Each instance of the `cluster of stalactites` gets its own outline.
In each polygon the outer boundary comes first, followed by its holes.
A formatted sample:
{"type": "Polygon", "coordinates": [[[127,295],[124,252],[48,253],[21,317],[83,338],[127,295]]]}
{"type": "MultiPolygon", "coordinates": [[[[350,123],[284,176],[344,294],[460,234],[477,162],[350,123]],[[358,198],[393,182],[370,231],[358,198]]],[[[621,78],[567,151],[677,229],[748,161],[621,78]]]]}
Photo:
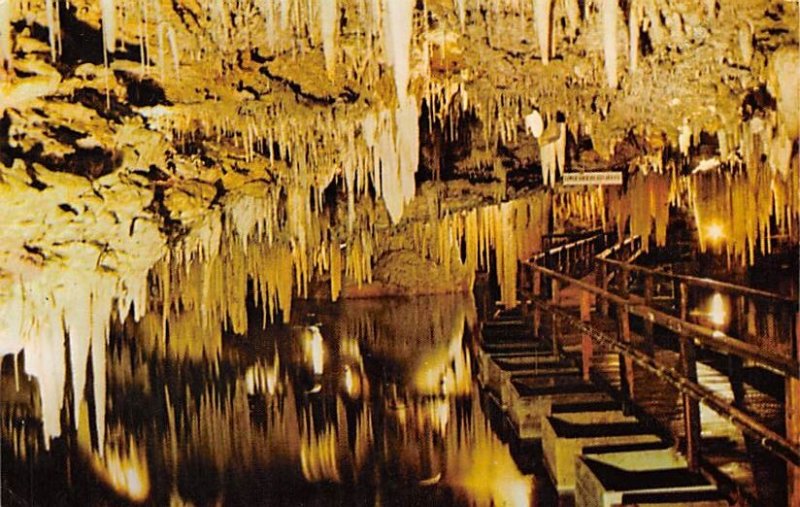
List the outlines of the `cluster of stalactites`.
{"type": "Polygon", "coordinates": [[[99,453],[103,453],[105,436],[106,392],[106,345],[109,333],[111,316],[114,312],[123,320],[132,309],[135,317],[139,318],[146,308],[146,273],[108,273],[79,270],[59,270],[58,274],[46,273],[13,286],[4,307],[13,317],[12,321],[4,320],[6,330],[14,333],[13,343],[5,343],[1,352],[17,354],[22,349],[25,354],[25,374],[37,378],[41,399],[42,430],[45,447],[49,447],[50,439],[61,434],[61,412],[65,402],[65,384],[77,395],[68,409],[73,411],[72,419],[80,431],[90,431],[81,425],[90,422],[79,417],[80,404],[86,404],[87,374],[90,362],[94,373],[91,388],[92,396],[96,400],[91,420],[97,439],[99,453]],[[66,354],[69,358],[69,369],[65,363],[66,354]]]}
{"type": "Polygon", "coordinates": [[[416,190],[415,177],[419,162],[419,134],[417,106],[414,97],[405,97],[394,111],[385,111],[367,116],[363,123],[364,137],[368,148],[372,155],[374,185],[378,197],[382,197],[393,223],[398,223],[402,217],[405,205],[413,199],[416,190]]]}
{"type": "Polygon", "coordinates": [[[547,128],[542,136],[539,140],[541,169],[544,184],[550,186],[554,186],[558,176],[562,175],[566,169],[566,153],[567,133],[566,124],[563,122],[558,122],[547,128]]]}
{"type": "Polygon", "coordinates": [[[619,238],[625,237],[626,225],[630,232],[631,236],[639,236],[643,238],[642,244],[645,251],[647,251],[651,234],[657,247],[665,246],[669,214],[670,195],[671,183],[669,175],[656,172],[638,171],[629,178],[626,192],[619,189],[610,190],[608,195],[609,215],[616,217],[616,227],[619,238]]]}
{"type": "Polygon", "coordinates": [[[776,237],[796,243],[800,237],[797,225],[800,214],[800,184],[797,167],[784,178],[765,167],[757,166],[741,169],[720,168],[714,171],[694,174],[686,177],[690,204],[694,214],[701,251],[725,252],[730,261],[743,265],[753,264],[758,254],[765,255],[771,254],[776,237]]]}
{"type": "Polygon", "coordinates": [[[606,189],[600,186],[590,190],[578,190],[555,193],[552,197],[552,208],[553,222],[557,227],[569,230],[579,229],[588,230],[596,228],[606,228],[607,219],[605,206],[606,200],[606,189]]]}
{"type": "Polygon", "coordinates": [[[541,236],[547,232],[550,200],[545,193],[537,193],[531,197],[518,199],[495,205],[481,207],[448,215],[430,224],[420,225],[414,235],[415,248],[425,257],[444,267],[448,273],[453,265],[467,270],[473,281],[476,270],[489,268],[491,249],[495,251],[495,268],[501,290],[501,302],[511,307],[516,303],[517,271],[517,262],[526,259],[541,249],[541,236]]]}
{"type": "MultiPolygon", "coordinates": [[[[616,89],[619,83],[618,58],[620,39],[624,45],[625,38],[620,36],[619,19],[623,17],[620,12],[619,3],[615,0],[599,0],[595,2],[584,1],[582,12],[578,0],[565,0],[561,3],[550,0],[536,0],[528,1],[508,0],[499,2],[486,2],[488,15],[487,28],[490,37],[495,28],[491,24],[499,22],[507,23],[506,19],[501,19],[500,13],[511,13],[523,21],[532,15],[533,21],[533,30],[535,34],[540,57],[543,64],[547,65],[556,53],[556,27],[564,26],[564,36],[570,41],[574,41],[582,25],[599,23],[602,36],[602,43],[606,81],[609,88],[616,89]]],[[[646,2],[635,0],[628,5],[629,35],[629,70],[635,72],[638,60],[638,42],[641,30],[646,26],[643,20],[645,12],[644,6],[646,2]]],[[[455,2],[459,19],[463,19],[460,2],[455,2]]],[[[655,6],[649,6],[649,11],[658,12],[655,6]]]]}

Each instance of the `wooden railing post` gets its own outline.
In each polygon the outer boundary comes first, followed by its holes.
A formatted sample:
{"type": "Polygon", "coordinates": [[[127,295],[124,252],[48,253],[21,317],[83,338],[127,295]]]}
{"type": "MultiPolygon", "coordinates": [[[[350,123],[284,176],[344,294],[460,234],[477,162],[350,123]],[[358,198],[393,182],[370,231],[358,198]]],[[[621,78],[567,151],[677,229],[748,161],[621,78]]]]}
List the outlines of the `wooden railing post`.
{"type": "MultiPolygon", "coordinates": [[[[701,424],[699,406],[698,402],[686,394],[682,395],[687,460],[689,468],[696,471],[699,467],[699,462],[701,443],[701,424]]],[[[682,373],[689,381],[697,382],[696,352],[693,340],[690,336],[680,334],[680,356],[682,373]]],[[[682,282],[679,287],[680,301],[680,319],[686,321],[688,315],[688,284],[682,282]]]]}
{"type": "MultiPolygon", "coordinates": [[[[540,271],[534,265],[533,274],[533,295],[535,299],[541,298],[541,280],[542,276],[540,271]]],[[[541,311],[538,305],[535,304],[533,311],[533,319],[534,335],[538,337],[540,335],[541,317],[541,311]]]]}
{"type": "MultiPolygon", "coordinates": [[[[593,354],[593,349],[592,336],[585,332],[582,336],[581,352],[582,350],[582,371],[584,381],[589,381],[593,354]]],[[[588,291],[582,290],[580,293],[580,318],[582,322],[589,323],[591,319],[591,307],[590,294],[588,291]]]]}
{"type": "MultiPolygon", "coordinates": [[[[619,365],[620,387],[623,396],[626,401],[634,401],[634,379],[633,362],[631,358],[621,353],[619,356],[619,365]]],[[[629,345],[631,341],[629,311],[626,304],[621,304],[617,306],[618,333],[620,341],[629,345]]],[[[627,266],[623,266],[620,275],[620,291],[622,298],[628,299],[628,284],[629,270],[627,266]]]]}
{"type": "Polygon", "coordinates": [[[521,312],[523,319],[527,322],[530,316],[530,303],[529,296],[531,287],[529,285],[531,276],[530,271],[530,266],[527,262],[518,261],[517,266],[517,277],[518,279],[517,290],[521,312]]]}
{"type": "MultiPolygon", "coordinates": [[[[654,322],[649,318],[644,318],[644,333],[646,353],[652,357],[654,354],[654,322]]],[[[645,305],[649,308],[653,308],[654,290],[654,282],[653,275],[649,273],[645,275],[644,286],[644,291],[645,305]]]]}
{"type": "MultiPolygon", "coordinates": [[[[555,312],[552,312],[551,321],[551,329],[553,353],[556,357],[560,357],[559,350],[559,346],[561,338],[560,325],[560,321],[555,312]]],[[[554,278],[551,281],[551,303],[554,307],[559,305],[560,295],[560,281],[554,278]]]]}
{"type": "MultiPolygon", "coordinates": [[[[599,265],[599,274],[600,280],[598,284],[603,290],[604,292],[608,292],[608,274],[607,263],[601,261],[599,265]]],[[[609,313],[609,303],[607,298],[604,297],[599,300],[600,312],[602,316],[608,317],[609,313]]]]}
{"type": "MultiPolygon", "coordinates": [[[[785,408],[786,439],[796,445],[800,445],[800,380],[791,376],[787,376],[785,382],[785,408]]],[[[788,501],[788,507],[794,507],[800,505],[800,467],[791,463],[787,463],[788,501]]],[[[797,341],[800,334],[800,312],[795,315],[795,323],[793,337],[793,354],[795,358],[800,358],[800,342],[797,341]]]]}
{"type": "MultiPolygon", "coordinates": [[[[743,408],[745,396],[743,377],[743,362],[741,357],[732,354],[728,356],[728,371],[729,379],[734,397],[734,405],[740,408],[743,408]]],[[[747,332],[746,315],[747,302],[745,296],[739,296],[734,300],[733,308],[736,313],[735,319],[736,331],[736,338],[742,341],[746,341],[747,332]]]]}

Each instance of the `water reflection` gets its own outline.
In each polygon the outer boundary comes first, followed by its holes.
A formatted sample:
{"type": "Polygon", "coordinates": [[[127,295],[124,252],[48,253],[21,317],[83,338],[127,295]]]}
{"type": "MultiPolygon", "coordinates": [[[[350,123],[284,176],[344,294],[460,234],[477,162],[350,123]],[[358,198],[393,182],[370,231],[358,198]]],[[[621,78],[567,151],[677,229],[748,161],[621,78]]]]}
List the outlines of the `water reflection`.
{"type": "MultiPolygon", "coordinates": [[[[122,325],[112,337],[106,357],[108,392],[104,443],[100,445],[90,420],[96,401],[91,396],[79,403],[77,421],[70,421],[50,451],[43,450],[41,428],[34,439],[19,438],[27,431],[20,422],[23,411],[31,420],[39,417],[36,379],[24,377],[17,392],[11,362],[6,360],[2,380],[3,397],[3,449],[10,488],[45,505],[67,496],[71,502],[90,505],[126,502],[166,505],[355,504],[415,504],[422,500],[461,504],[530,505],[533,492],[532,478],[519,472],[506,446],[494,435],[484,414],[473,381],[470,335],[475,320],[473,300],[466,296],[441,296],[398,300],[342,302],[334,305],[300,305],[295,322],[261,331],[256,325],[247,335],[209,334],[210,344],[197,344],[198,353],[177,354],[140,338],[141,326],[122,325]],[[51,490],[26,491],[28,474],[48,476],[51,490]],[[56,466],[43,468],[43,459],[56,466]]],[[[174,336],[176,344],[183,349],[184,337],[174,336]]]]}
{"type": "Polygon", "coordinates": [[[691,316],[698,322],[702,324],[717,330],[723,331],[727,330],[730,320],[730,297],[718,292],[714,292],[702,300],[701,304],[691,312],[691,316]]]}

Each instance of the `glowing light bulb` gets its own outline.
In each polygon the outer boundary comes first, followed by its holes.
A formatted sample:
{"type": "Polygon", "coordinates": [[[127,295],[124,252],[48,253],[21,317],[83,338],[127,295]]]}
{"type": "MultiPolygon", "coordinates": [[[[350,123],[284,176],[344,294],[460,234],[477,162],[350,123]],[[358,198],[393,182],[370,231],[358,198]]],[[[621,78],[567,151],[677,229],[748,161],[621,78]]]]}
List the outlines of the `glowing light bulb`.
{"type": "Polygon", "coordinates": [[[713,223],[708,225],[706,229],[706,237],[711,241],[716,242],[722,240],[725,236],[723,228],[719,223],[713,223]]]}

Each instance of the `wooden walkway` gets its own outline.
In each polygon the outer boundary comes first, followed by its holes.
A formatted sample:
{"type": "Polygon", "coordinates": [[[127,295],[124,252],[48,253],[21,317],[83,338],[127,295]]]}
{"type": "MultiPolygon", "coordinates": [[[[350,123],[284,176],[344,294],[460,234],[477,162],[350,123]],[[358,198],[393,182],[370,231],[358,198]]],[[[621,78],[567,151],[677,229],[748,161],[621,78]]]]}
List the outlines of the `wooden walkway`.
{"type": "Polygon", "coordinates": [[[610,245],[610,235],[599,232],[575,238],[560,237],[545,251],[519,266],[519,307],[500,310],[481,327],[480,379],[501,405],[521,440],[541,440],[547,470],[560,493],[573,495],[578,505],[603,505],[622,501],[685,505],[725,505],[725,498],[752,504],[800,505],[800,394],[797,335],[797,302],[745,287],[641,267],[633,263],[642,251],[638,237],[610,245]],[[712,302],[724,298],[734,310],[725,327],[714,312],[701,306],[710,298],[712,302]],[[622,484],[636,485],[625,491],[622,484]]]}

